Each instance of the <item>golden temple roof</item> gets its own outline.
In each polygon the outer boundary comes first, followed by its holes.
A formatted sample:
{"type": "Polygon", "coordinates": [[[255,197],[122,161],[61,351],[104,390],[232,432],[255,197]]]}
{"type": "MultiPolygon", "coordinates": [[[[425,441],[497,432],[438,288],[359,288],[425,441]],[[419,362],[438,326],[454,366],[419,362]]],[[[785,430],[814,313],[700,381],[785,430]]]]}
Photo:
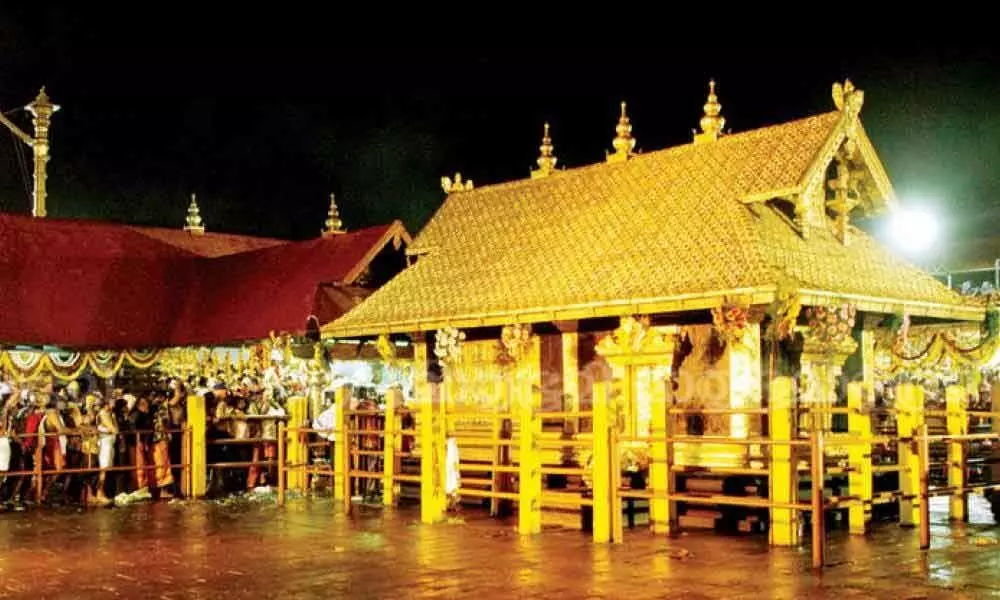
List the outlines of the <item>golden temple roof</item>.
{"type": "MultiPolygon", "coordinates": [[[[797,228],[796,222],[769,199],[803,193],[822,177],[835,151],[852,135],[871,164],[878,162],[856,115],[839,111],[727,136],[709,144],[688,144],[635,156],[629,161],[596,164],[555,173],[550,177],[522,180],[451,194],[409,249],[419,259],[341,319],[324,327],[325,335],[336,336],[431,330],[447,324],[460,327],[700,309],[718,306],[724,295],[748,295],[758,304],[772,301],[778,283],[793,282],[806,304],[850,300],[866,311],[892,312],[905,306],[912,313],[945,318],[978,319],[983,315],[931,276],[890,254],[863,232],[852,229],[850,243],[843,243],[830,227],[797,228]]],[[[886,202],[893,193],[880,163],[867,165],[886,202]]]]}

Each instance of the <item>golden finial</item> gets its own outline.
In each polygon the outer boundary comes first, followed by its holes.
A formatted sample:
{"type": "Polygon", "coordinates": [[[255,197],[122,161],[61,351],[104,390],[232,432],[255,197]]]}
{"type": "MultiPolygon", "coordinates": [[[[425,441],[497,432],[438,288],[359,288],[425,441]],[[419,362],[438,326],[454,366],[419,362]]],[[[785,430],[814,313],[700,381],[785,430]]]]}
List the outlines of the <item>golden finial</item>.
{"type": "Polygon", "coordinates": [[[193,234],[202,234],[206,231],[200,214],[200,210],[196,200],[196,194],[191,194],[191,202],[187,211],[186,223],[183,229],[193,234]]]}
{"type": "Polygon", "coordinates": [[[696,133],[694,139],[695,143],[714,141],[721,136],[725,125],[725,118],[721,116],[721,105],[718,100],[715,90],[716,83],[713,79],[709,81],[709,94],[706,102],[703,108],[705,114],[700,121],[701,133],[696,133]]]}
{"type": "Polygon", "coordinates": [[[626,110],[627,106],[624,100],[621,104],[621,112],[619,120],[616,126],[616,136],[612,143],[614,150],[607,158],[609,162],[613,162],[626,160],[632,155],[637,141],[632,136],[632,126],[626,110]]]}
{"type": "Polygon", "coordinates": [[[536,162],[539,168],[531,172],[532,178],[545,177],[554,171],[558,160],[554,154],[554,148],[550,134],[550,126],[547,121],[544,125],[542,143],[539,148],[540,155],[536,162]]]}
{"type": "Polygon", "coordinates": [[[864,99],[864,94],[862,90],[856,89],[853,83],[847,78],[844,83],[834,83],[832,87],[832,94],[835,106],[837,109],[850,115],[857,115],[860,111],[862,107],[864,99]]]}
{"type": "Polygon", "coordinates": [[[335,194],[330,193],[330,204],[327,218],[325,222],[325,226],[321,233],[325,237],[344,233],[346,232],[343,228],[343,224],[340,218],[338,209],[335,198],[335,194]]]}
{"type": "Polygon", "coordinates": [[[450,177],[442,177],[441,182],[442,188],[446,194],[454,193],[473,190],[474,186],[472,179],[464,182],[460,173],[456,173],[453,181],[450,177]]]}

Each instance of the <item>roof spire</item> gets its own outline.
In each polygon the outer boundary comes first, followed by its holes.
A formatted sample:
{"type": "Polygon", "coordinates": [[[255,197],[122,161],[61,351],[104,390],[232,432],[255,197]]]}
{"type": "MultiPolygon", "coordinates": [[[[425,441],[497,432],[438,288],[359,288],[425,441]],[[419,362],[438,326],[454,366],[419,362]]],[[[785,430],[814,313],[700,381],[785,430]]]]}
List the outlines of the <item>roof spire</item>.
{"type": "Polygon", "coordinates": [[[632,126],[626,111],[627,106],[625,101],[622,101],[620,118],[616,127],[616,136],[612,143],[614,149],[613,153],[608,154],[607,158],[608,162],[615,162],[627,160],[632,155],[637,141],[632,136],[632,126]]]}
{"type": "Polygon", "coordinates": [[[705,114],[700,121],[701,133],[696,133],[694,137],[695,143],[699,143],[715,141],[722,135],[725,124],[725,118],[721,116],[721,105],[715,92],[716,81],[713,79],[709,81],[709,94],[706,102],[703,108],[705,114]]]}
{"type": "Polygon", "coordinates": [[[463,181],[461,173],[456,173],[453,180],[446,176],[441,178],[441,182],[442,188],[446,194],[456,193],[466,191],[474,190],[474,185],[472,180],[463,181]]]}
{"type": "Polygon", "coordinates": [[[330,193],[330,204],[327,217],[324,228],[321,232],[322,236],[325,237],[346,233],[346,230],[343,229],[343,225],[335,199],[335,194],[330,193]]]}
{"type": "Polygon", "coordinates": [[[205,230],[204,224],[200,214],[200,210],[196,200],[196,194],[191,194],[191,202],[187,211],[186,223],[183,229],[193,234],[204,234],[205,230]]]}
{"type": "Polygon", "coordinates": [[[536,161],[539,168],[531,172],[532,178],[537,178],[544,177],[552,173],[555,169],[558,160],[553,153],[554,149],[550,135],[550,123],[544,122],[542,143],[539,149],[541,154],[536,161]]]}

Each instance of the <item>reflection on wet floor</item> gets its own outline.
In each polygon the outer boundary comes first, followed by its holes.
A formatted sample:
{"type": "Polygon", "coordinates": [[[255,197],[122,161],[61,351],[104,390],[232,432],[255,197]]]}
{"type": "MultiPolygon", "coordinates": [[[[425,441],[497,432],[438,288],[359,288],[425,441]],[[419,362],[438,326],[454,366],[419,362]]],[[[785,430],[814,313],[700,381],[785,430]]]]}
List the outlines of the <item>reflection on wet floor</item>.
{"type": "Polygon", "coordinates": [[[349,517],[323,500],[300,500],[280,509],[269,503],[236,504],[190,503],[155,504],[82,512],[35,512],[0,515],[0,598],[453,598],[466,593],[480,597],[655,598],[892,598],[978,598],[1000,593],[1000,535],[985,507],[974,502],[970,525],[946,525],[946,506],[932,505],[932,550],[919,552],[916,533],[886,522],[862,539],[839,531],[830,535],[830,567],[821,575],[810,573],[808,549],[768,549],[765,537],[724,537],[707,533],[692,533],[667,540],[637,529],[620,545],[594,545],[581,532],[547,529],[540,536],[525,538],[515,534],[511,523],[500,524],[472,511],[437,526],[420,525],[418,511],[361,508],[349,517]]]}

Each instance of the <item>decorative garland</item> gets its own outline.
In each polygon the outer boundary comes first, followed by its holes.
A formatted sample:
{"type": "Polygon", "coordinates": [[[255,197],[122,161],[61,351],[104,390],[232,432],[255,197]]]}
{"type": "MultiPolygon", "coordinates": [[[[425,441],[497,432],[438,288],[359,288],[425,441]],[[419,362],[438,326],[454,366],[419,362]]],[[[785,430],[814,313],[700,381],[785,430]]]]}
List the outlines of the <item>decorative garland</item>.
{"type": "Polygon", "coordinates": [[[806,315],[809,328],[809,337],[825,345],[841,345],[851,338],[856,319],[856,306],[847,303],[839,305],[829,306],[815,306],[806,308],[806,315]]]}
{"type": "Polygon", "coordinates": [[[8,370],[21,380],[31,379],[46,375],[50,375],[62,381],[70,381],[76,379],[89,369],[102,378],[112,378],[126,362],[135,368],[146,369],[151,367],[161,358],[161,350],[129,351],[122,352],[98,351],[84,353],[74,352],[55,352],[49,353],[12,350],[0,351],[0,369],[8,370]]]}
{"type": "Polygon", "coordinates": [[[443,363],[447,365],[459,363],[461,359],[462,343],[466,337],[465,333],[453,327],[446,327],[436,331],[434,352],[435,356],[443,363]]]}
{"type": "Polygon", "coordinates": [[[530,325],[524,324],[505,325],[501,332],[501,336],[498,347],[497,358],[497,363],[503,366],[507,366],[516,365],[528,352],[530,348],[532,331],[530,325]]]}
{"type": "Polygon", "coordinates": [[[922,348],[914,349],[910,346],[908,317],[890,317],[888,324],[882,326],[891,334],[895,328],[895,335],[886,334],[878,337],[877,348],[880,359],[876,368],[880,375],[887,378],[896,375],[902,371],[924,371],[947,370],[956,366],[971,368],[981,367],[992,359],[1000,347],[1000,312],[995,306],[987,310],[985,320],[978,332],[939,332],[931,334],[930,338],[922,348]],[[964,345],[959,339],[963,334],[970,339],[964,345]]]}
{"type": "Polygon", "coordinates": [[[767,312],[770,319],[764,333],[764,338],[773,342],[779,342],[789,339],[793,336],[796,323],[802,309],[801,299],[797,291],[787,290],[782,290],[779,286],[779,290],[774,301],[769,307],[767,312]]]}
{"type": "Polygon", "coordinates": [[[378,337],[376,344],[376,349],[382,360],[388,363],[392,363],[396,358],[396,349],[390,340],[388,336],[383,334],[378,337]]]}
{"type": "Polygon", "coordinates": [[[731,301],[727,300],[721,307],[711,308],[714,330],[719,337],[729,345],[742,344],[749,322],[749,305],[739,301],[731,301]]]}

